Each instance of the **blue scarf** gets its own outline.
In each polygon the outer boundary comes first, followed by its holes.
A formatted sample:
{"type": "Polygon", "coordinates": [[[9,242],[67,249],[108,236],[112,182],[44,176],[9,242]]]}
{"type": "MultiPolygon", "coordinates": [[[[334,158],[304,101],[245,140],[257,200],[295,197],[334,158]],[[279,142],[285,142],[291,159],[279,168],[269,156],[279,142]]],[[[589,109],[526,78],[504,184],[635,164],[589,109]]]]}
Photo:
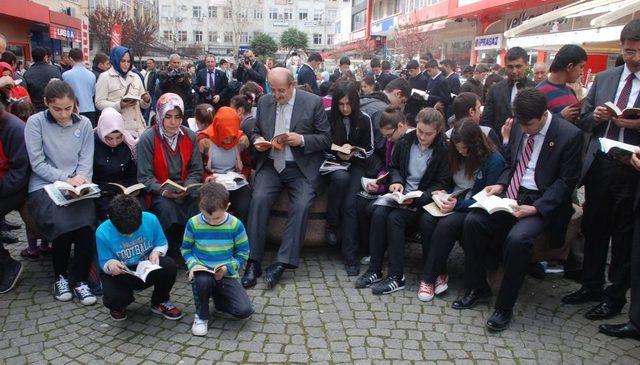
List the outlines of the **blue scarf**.
{"type": "Polygon", "coordinates": [[[111,49],[109,59],[112,66],[120,75],[122,78],[126,78],[127,73],[131,70],[131,63],[128,70],[122,70],[120,66],[120,62],[124,55],[128,53],[131,58],[130,50],[126,47],[120,46],[116,46],[111,49]]]}

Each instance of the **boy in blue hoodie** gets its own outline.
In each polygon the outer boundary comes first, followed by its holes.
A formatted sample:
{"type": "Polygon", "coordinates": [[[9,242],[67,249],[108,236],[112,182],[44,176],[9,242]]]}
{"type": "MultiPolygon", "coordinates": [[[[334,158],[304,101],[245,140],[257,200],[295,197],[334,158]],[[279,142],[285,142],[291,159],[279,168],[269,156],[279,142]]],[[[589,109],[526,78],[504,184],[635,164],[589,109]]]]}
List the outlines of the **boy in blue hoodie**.
{"type": "Polygon", "coordinates": [[[96,232],[96,236],[99,264],[103,271],[100,275],[103,288],[103,304],[109,309],[112,319],[119,321],[126,319],[126,307],[135,300],[132,292],[154,286],[151,301],[151,311],[170,320],[178,320],[184,315],[170,300],[170,292],[175,282],[177,271],[176,263],[169,257],[165,256],[168,246],[167,241],[157,217],[150,213],[143,212],[139,202],[133,197],[126,195],[119,195],[112,200],[107,211],[109,219],[100,225],[96,232]],[[127,273],[127,269],[135,272],[138,263],[143,260],[148,260],[154,264],[162,267],[149,273],[145,282],[133,275],[127,273]]]}

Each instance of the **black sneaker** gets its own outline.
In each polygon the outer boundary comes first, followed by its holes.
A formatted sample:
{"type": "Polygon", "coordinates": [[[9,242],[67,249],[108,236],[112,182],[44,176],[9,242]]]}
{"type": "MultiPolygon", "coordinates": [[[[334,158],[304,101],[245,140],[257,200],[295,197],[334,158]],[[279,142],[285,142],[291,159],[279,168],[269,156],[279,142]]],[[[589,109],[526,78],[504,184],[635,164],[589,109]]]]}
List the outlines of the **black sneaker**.
{"type": "Polygon", "coordinates": [[[0,294],[6,293],[12,289],[15,285],[19,278],[23,268],[21,263],[15,260],[12,259],[5,265],[2,277],[2,281],[0,283],[0,294]]]}
{"type": "Polygon", "coordinates": [[[371,286],[372,293],[375,295],[389,294],[394,292],[400,290],[404,289],[405,285],[405,279],[404,275],[400,276],[395,275],[389,276],[374,285],[371,286]]]}
{"type": "Polygon", "coordinates": [[[353,261],[351,262],[347,262],[345,265],[345,269],[347,273],[347,276],[355,276],[359,275],[360,270],[360,266],[358,261],[353,261]]]}
{"type": "Polygon", "coordinates": [[[361,276],[357,279],[355,283],[355,287],[359,289],[370,287],[373,284],[381,280],[382,280],[382,273],[380,272],[368,271],[361,276]]]}

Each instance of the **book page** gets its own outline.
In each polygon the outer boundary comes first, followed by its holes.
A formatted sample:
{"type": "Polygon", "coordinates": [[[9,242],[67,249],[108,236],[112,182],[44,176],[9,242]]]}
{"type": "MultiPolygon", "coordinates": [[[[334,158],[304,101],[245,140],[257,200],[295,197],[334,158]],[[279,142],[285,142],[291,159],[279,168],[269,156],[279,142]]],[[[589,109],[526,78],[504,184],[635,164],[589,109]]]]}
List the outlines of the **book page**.
{"type": "Polygon", "coordinates": [[[155,265],[150,262],[152,261],[146,260],[142,260],[137,264],[135,275],[145,282],[146,282],[147,275],[153,271],[162,268],[158,265],[155,265]]]}

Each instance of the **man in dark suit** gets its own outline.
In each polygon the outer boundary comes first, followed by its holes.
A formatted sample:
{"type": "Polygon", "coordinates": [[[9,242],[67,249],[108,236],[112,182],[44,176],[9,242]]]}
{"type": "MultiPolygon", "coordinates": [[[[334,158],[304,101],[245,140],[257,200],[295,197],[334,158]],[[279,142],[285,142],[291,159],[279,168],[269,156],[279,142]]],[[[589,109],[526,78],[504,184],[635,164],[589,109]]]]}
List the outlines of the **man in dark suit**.
{"type": "Polygon", "coordinates": [[[513,209],[514,213],[498,212],[491,214],[482,209],[473,209],[464,221],[463,240],[465,255],[465,295],[453,303],[453,309],[466,309],[474,307],[478,302],[490,296],[490,288],[486,281],[485,260],[486,252],[502,252],[504,265],[504,275],[496,301],[494,312],[487,322],[489,330],[500,331],[506,329],[512,318],[512,311],[530,262],[533,241],[545,228],[550,230],[552,247],[561,247],[564,243],[567,227],[573,212],[571,197],[580,175],[582,142],[582,133],[578,128],[548,111],[544,94],[537,89],[526,89],[517,94],[513,104],[515,122],[512,128],[505,169],[496,185],[488,186],[485,190],[486,194],[510,198],[519,202],[513,209]]]}
{"type": "Polygon", "coordinates": [[[535,87],[534,82],[526,77],[526,72],[528,68],[528,56],[526,51],[519,47],[514,47],[509,49],[506,55],[507,66],[506,67],[508,77],[490,87],[485,101],[485,105],[481,124],[492,127],[500,136],[502,126],[505,124],[506,120],[512,117],[511,105],[518,91],[524,88],[535,87]]]}
{"type": "Polygon", "coordinates": [[[214,55],[207,55],[205,58],[205,68],[198,71],[193,85],[193,89],[199,96],[201,102],[209,104],[215,107],[223,106],[227,98],[227,92],[228,80],[225,73],[221,70],[216,69],[216,59],[214,55]]]}
{"type": "Polygon", "coordinates": [[[426,65],[426,71],[430,78],[426,90],[428,94],[425,98],[426,106],[429,107],[433,107],[437,102],[441,102],[447,110],[451,102],[451,94],[448,82],[446,78],[443,74],[438,65],[438,60],[429,60],[426,65]]]}
{"type": "Polygon", "coordinates": [[[309,55],[307,62],[302,65],[298,71],[297,82],[298,85],[302,85],[306,84],[310,86],[314,94],[319,95],[319,90],[316,76],[315,71],[318,67],[323,61],[322,56],[318,53],[314,52],[309,55]]]}
{"type": "Polygon", "coordinates": [[[266,269],[264,275],[265,282],[270,289],[276,285],[285,269],[298,267],[302,242],[306,232],[308,212],[320,180],[319,169],[324,159],[323,152],[331,147],[330,128],[321,98],[313,94],[300,90],[296,90],[293,74],[287,69],[278,67],[269,71],[269,83],[273,92],[261,97],[258,104],[256,121],[252,138],[255,148],[258,152],[255,161],[256,171],[253,194],[249,212],[247,229],[251,250],[250,257],[242,281],[243,287],[248,288],[254,286],[262,273],[260,262],[263,258],[267,224],[271,208],[283,189],[287,188],[290,197],[289,214],[275,262],[266,269]],[[285,134],[281,141],[285,145],[279,149],[260,142],[272,141],[273,137],[285,134]]]}
{"type": "Polygon", "coordinates": [[[29,93],[32,102],[37,112],[47,109],[44,103],[44,89],[52,78],[62,79],[61,73],[58,67],[44,61],[48,50],[41,47],[34,47],[31,53],[34,63],[24,74],[23,78],[25,82],[24,85],[29,93]]]}
{"type": "Polygon", "coordinates": [[[342,56],[339,61],[339,67],[335,68],[333,73],[330,77],[330,81],[332,82],[336,82],[345,72],[350,70],[350,60],[348,56],[342,56]]]}
{"type": "Polygon", "coordinates": [[[453,60],[449,59],[445,59],[441,63],[444,70],[445,76],[449,86],[450,93],[457,95],[460,93],[460,89],[461,85],[459,74],[455,72],[456,64],[453,60]]]}
{"type": "Polygon", "coordinates": [[[238,67],[238,80],[246,84],[249,80],[255,82],[259,85],[264,89],[267,76],[267,70],[264,64],[257,60],[252,51],[246,51],[243,56],[241,62],[238,67]]]}
{"type": "MultiPolygon", "coordinates": [[[[407,72],[409,76],[409,85],[413,93],[413,89],[424,91],[427,91],[428,81],[423,75],[420,70],[419,62],[415,60],[410,60],[406,66],[407,72]]],[[[411,94],[405,106],[404,112],[407,116],[407,119],[411,125],[415,125],[415,118],[418,113],[425,105],[425,101],[423,97],[417,94],[411,94]]]]}
{"type": "Polygon", "coordinates": [[[154,60],[150,58],[146,62],[146,67],[144,77],[144,85],[146,90],[153,94],[157,78],[157,74],[154,60]]]}
{"type": "Polygon", "coordinates": [[[637,53],[640,48],[640,20],[634,20],[627,24],[621,32],[621,49],[625,64],[605,71],[597,75],[584,102],[581,117],[577,124],[582,130],[593,133],[586,154],[582,178],[585,188],[585,204],[582,228],[585,237],[582,287],[577,291],[563,298],[564,303],[573,304],[591,301],[602,301],[585,314],[588,319],[597,320],[611,318],[619,313],[626,302],[626,292],[629,286],[630,276],[630,259],[633,231],[633,218],[632,211],[636,186],[638,182],[638,175],[629,164],[628,159],[600,152],[599,138],[606,138],[638,146],[640,142],[640,120],[632,120],[614,117],[603,105],[607,102],[613,102],[621,109],[640,106],[640,58],[637,53]],[[610,243],[612,252],[608,275],[611,285],[603,289],[608,248],[610,243]]]}
{"type": "MultiPolygon", "coordinates": [[[[639,207],[640,199],[640,185],[639,183],[636,193],[634,206],[635,218],[633,244],[631,256],[631,300],[629,314],[629,321],[621,324],[603,324],[599,326],[599,331],[605,335],[622,338],[634,338],[640,340],[640,213],[639,207]]],[[[640,153],[636,152],[632,156],[630,161],[633,167],[640,172],[640,153]]]]}

